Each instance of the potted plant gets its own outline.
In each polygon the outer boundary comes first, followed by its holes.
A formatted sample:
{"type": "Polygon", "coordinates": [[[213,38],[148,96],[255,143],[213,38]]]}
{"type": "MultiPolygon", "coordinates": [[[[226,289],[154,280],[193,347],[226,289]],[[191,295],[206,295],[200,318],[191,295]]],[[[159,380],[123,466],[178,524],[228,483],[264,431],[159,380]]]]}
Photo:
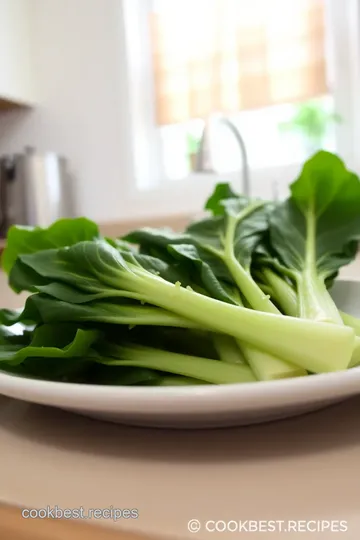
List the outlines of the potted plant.
{"type": "Polygon", "coordinates": [[[341,118],[338,114],[328,110],[323,103],[318,100],[314,100],[302,103],[297,106],[294,116],[287,122],[282,123],[279,127],[281,132],[293,132],[298,133],[303,137],[308,153],[311,154],[322,148],[330,125],[341,122],[341,118]]]}

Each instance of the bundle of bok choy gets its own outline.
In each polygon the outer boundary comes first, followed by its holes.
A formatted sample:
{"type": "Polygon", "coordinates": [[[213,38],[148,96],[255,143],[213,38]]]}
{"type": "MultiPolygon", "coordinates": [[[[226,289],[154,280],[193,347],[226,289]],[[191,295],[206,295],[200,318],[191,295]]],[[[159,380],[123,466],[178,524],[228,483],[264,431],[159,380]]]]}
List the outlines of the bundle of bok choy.
{"type": "Polygon", "coordinates": [[[13,226],[9,231],[2,262],[10,287],[16,292],[30,292],[23,310],[12,311],[5,308],[0,311],[0,369],[9,373],[51,380],[118,385],[181,385],[251,383],[349,369],[360,363],[360,320],[338,310],[329,292],[342,266],[350,263],[356,256],[360,234],[360,179],[335,155],[321,150],[305,163],[299,176],[291,185],[289,199],[279,203],[237,195],[228,184],[218,184],[205,205],[206,217],[189,225],[181,234],[168,229],[141,228],[119,238],[102,237],[96,224],[84,218],[58,220],[48,228],[13,226]]]}

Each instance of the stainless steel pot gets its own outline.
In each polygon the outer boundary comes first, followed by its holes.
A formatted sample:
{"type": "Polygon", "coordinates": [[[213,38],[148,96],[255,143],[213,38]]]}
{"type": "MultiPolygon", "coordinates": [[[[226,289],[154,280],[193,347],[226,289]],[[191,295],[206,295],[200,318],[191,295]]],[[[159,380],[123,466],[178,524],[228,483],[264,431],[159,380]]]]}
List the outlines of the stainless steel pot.
{"type": "Polygon", "coordinates": [[[74,217],[74,200],[72,186],[72,180],[68,170],[68,165],[66,159],[52,152],[41,153],[28,146],[24,152],[4,158],[0,163],[4,163],[6,158],[6,172],[2,174],[0,181],[0,204],[2,214],[6,209],[6,225],[17,224],[46,227],[61,217],[74,217]]]}

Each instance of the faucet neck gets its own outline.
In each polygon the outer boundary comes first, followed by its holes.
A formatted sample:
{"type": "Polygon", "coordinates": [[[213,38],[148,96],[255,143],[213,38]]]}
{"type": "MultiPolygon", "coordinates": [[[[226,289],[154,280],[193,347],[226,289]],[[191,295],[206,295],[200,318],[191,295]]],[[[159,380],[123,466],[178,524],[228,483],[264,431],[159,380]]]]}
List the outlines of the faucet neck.
{"type": "MultiPolygon", "coordinates": [[[[249,198],[250,194],[250,180],[248,160],[246,148],[244,140],[236,125],[226,117],[221,117],[216,119],[216,121],[223,123],[230,129],[238,143],[240,149],[242,161],[242,178],[241,193],[249,198]]],[[[196,160],[196,170],[198,171],[215,173],[215,171],[211,161],[211,154],[209,140],[210,123],[207,123],[204,128],[199,147],[196,160]]]]}

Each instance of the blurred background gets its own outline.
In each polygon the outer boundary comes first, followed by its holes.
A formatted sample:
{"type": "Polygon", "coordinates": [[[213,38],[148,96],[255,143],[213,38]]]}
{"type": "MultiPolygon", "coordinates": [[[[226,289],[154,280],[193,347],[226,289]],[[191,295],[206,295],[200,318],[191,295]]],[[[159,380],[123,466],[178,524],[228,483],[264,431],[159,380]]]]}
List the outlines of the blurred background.
{"type": "Polygon", "coordinates": [[[359,154],[357,148],[360,132],[360,79],[359,0],[161,0],[0,0],[0,235],[4,238],[11,223],[46,226],[61,216],[85,215],[97,221],[106,232],[116,234],[138,223],[179,227],[201,211],[204,200],[216,182],[229,180],[237,190],[249,195],[275,199],[283,198],[305,159],[320,148],[336,152],[356,171],[360,172],[359,154]]]}

